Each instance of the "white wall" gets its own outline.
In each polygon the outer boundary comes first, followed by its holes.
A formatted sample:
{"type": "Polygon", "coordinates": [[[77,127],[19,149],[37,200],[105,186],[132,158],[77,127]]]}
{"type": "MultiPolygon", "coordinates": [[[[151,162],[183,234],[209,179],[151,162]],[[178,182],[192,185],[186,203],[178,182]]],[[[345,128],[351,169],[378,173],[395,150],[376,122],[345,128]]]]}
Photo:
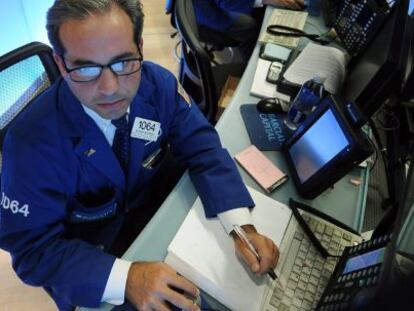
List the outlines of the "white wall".
{"type": "Polygon", "coordinates": [[[45,28],[46,20],[46,13],[48,8],[53,4],[54,0],[0,0],[0,55],[7,53],[7,52],[32,41],[40,41],[48,44],[48,41],[45,28]]]}

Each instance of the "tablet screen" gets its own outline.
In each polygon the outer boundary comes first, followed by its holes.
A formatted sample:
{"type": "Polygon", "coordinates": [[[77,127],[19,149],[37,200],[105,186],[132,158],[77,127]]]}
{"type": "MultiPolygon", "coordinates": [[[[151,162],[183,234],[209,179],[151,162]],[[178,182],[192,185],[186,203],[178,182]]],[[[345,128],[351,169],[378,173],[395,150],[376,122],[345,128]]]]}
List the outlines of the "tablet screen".
{"type": "Polygon", "coordinates": [[[305,182],[332,159],[340,153],[345,148],[349,146],[349,142],[331,109],[327,109],[315,123],[293,144],[289,150],[289,152],[301,183],[305,182]]]}

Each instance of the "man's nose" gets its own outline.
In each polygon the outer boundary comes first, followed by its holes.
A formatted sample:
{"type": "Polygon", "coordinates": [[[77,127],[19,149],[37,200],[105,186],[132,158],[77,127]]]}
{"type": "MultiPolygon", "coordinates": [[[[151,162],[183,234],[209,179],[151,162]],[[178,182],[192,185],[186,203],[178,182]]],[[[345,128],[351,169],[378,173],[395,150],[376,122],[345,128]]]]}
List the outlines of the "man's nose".
{"type": "Polygon", "coordinates": [[[111,95],[117,92],[119,88],[119,84],[118,77],[108,68],[104,68],[98,81],[99,85],[99,91],[106,96],[111,95]]]}

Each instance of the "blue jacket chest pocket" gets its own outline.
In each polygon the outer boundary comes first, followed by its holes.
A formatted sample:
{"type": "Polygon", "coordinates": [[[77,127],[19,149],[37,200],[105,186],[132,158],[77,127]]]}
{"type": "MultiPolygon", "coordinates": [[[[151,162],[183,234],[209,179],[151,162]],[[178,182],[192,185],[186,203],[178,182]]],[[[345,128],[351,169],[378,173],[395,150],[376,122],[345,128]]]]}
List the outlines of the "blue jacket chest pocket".
{"type": "Polygon", "coordinates": [[[82,223],[95,222],[103,220],[115,216],[118,209],[118,204],[115,190],[109,189],[101,192],[99,196],[95,195],[91,195],[85,194],[68,199],[68,212],[67,216],[66,221],[70,223],[82,223]]]}

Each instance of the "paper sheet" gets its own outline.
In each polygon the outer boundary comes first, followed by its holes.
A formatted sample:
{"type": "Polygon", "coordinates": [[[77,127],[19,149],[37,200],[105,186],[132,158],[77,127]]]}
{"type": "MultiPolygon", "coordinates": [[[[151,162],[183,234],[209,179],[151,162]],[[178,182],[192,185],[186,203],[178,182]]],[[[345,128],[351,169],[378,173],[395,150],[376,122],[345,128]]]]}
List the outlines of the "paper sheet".
{"type": "MultiPolygon", "coordinates": [[[[265,292],[268,280],[268,276],[258,277],[249,272],[245,265],[236,257],[232,238],[226,234],[218,218],[206,219],[200,198],[198,198],[183,223],[168,249],[168,254],[165,261],[203,290],[231,309],[241,311],[255,311],[260,309],[262,297],[265,292]]],[[[272,238],[279,246],[291,216],[291,210],[286,206],[255,190],[248,188],[257,206],[252,211],[253,221],[258,231],[272,238]]]]}
{"type": "Polygon", "coordinates": [[[338,49],[339,48],[324,46],[310,42],[290,65],[285,72],[283,76],[288,81],[301,85],[305,82],[317,76],[325,80],[324,84],[327,91],[333,94],[337,94],[340,90],[345,78],[346,72],[346,60],[345,53],[338,49]]]}

